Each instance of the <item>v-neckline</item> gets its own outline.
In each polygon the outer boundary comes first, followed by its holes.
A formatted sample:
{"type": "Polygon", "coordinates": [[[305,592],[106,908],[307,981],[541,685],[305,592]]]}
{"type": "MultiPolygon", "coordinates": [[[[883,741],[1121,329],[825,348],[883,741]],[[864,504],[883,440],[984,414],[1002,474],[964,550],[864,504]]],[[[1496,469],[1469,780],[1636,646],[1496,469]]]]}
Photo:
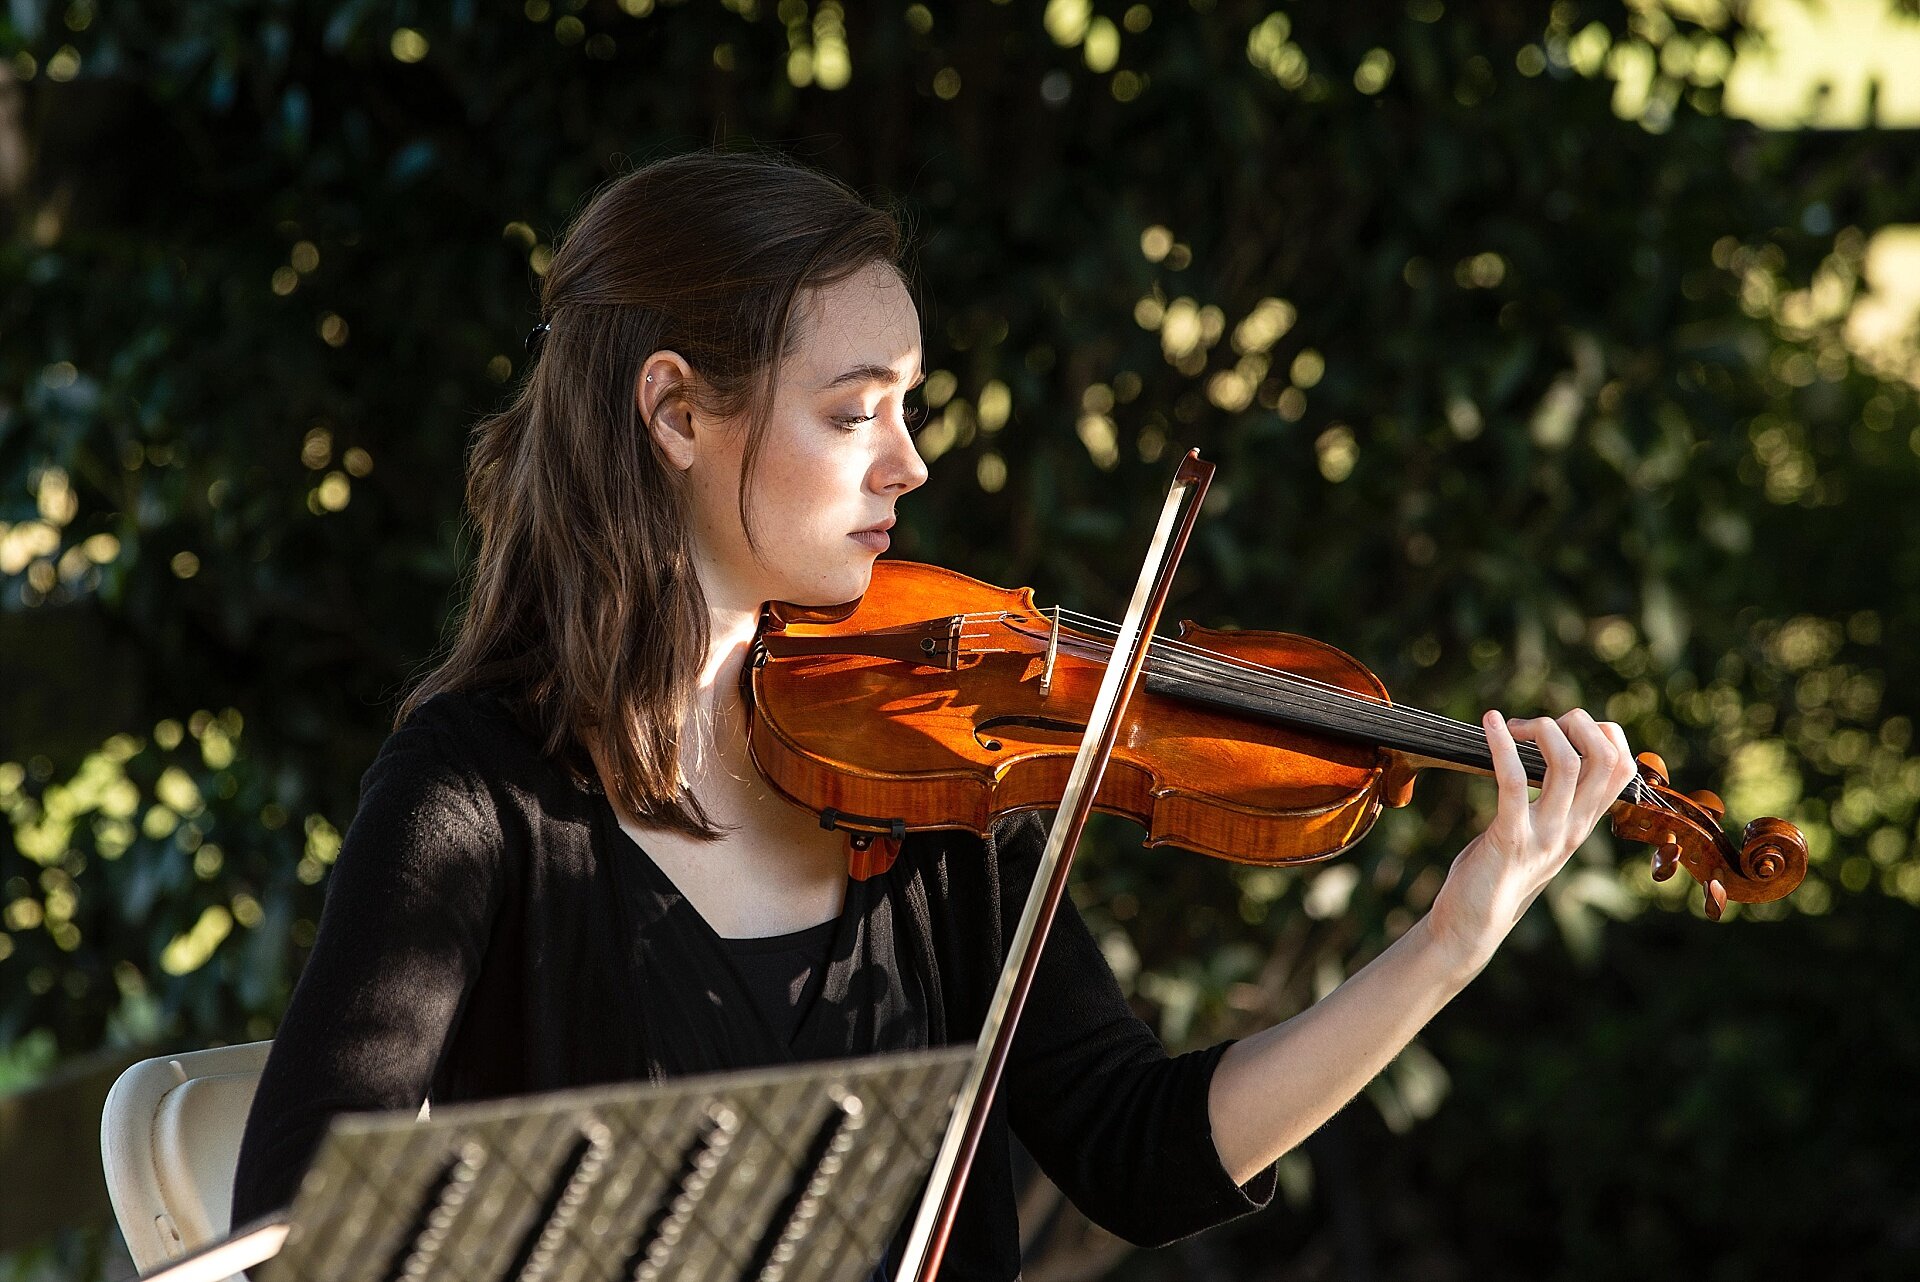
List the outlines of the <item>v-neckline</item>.
{"type": "MultiPolygon", "coordinates": [[[[704,915],[682,887],[622,825],[609,797],[602,790],[593,793],[600,817],[610,831],[641,857],[645,865],[686,908],[700,926],[706,936],[720,945],[733,938],[758,938],[752,936],[738,937],[722,936],[704,915]]],[[[808,929],[844,919],[854,899],[855,880],[849,872],[844,878],[840,907],[833,916],[799,929],[808,929]]]]}
{"type": "Polygon", "coordinates": [[[795,1057],[795,1049],[809,1028],[825,992],[845,934],[849,914],[855,912],[861,884],[848,873],[838,914],[803,930],[833,924],[820,977],[794,1022],[792,1038],[782,1038],[738,971],[728,948],[730,937],[720,935],[676,881],[622,825],[609,797],[598,789],[592,794],[599,818],[617,842],[624,842],[626,847],[639,857],[644,876],[657,881],[656,890],[668,893],[722,963],[740,999],[764,1033],[769,1044],[777,1046],[791,1063],[795,1057]]]}

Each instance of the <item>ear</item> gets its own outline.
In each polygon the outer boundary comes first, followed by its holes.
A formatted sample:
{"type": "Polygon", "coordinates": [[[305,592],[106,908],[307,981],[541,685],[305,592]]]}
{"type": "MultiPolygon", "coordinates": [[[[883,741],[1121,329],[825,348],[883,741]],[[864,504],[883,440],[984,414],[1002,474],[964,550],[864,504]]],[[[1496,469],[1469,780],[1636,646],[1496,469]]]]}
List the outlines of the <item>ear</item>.
{"type": "Polygon", "coordinates": [[[678,353],[662,349],[648,357],[636,379],[635,402],[642,421],[673,467],[684,471],[692,466],[695,456],[693,409],[687,394],[693,378],[691,368],[678,353]]]}

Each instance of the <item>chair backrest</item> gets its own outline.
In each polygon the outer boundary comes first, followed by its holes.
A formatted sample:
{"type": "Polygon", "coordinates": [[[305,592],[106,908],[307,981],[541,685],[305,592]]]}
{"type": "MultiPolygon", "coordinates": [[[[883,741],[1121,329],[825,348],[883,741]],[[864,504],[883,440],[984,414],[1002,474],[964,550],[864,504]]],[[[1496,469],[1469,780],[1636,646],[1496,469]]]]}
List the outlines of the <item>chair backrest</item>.
{"type": "Polygon", "coordinates": [[[224,1237],[230,1229],[233,1178],[246,1121],[270,1044],[270,1040],[143,1060],[124,1071],[109,1091],[102,1117],[102,1159],[111,1202],[134,1262],[143,1273],[224,1237]]]}

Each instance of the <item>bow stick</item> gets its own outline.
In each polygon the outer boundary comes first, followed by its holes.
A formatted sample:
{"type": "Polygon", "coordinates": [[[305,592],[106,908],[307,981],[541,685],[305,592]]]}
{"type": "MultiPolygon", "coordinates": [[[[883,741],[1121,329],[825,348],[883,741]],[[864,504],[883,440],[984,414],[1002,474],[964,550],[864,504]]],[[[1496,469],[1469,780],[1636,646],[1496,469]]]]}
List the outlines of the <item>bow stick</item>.
{"type": "Polygon", "coordinates": [[[1199,459],[1197,448],[1184,456],[1165,501],[1143,568],[1119,631],[1021,917],[1012,938],[976,1048],[895,1277],[896,1282],[933,1282],[942,1260],[964,1186],[1050,926],[1065,890],[1069,869],[1132,695],[1139,682],[1152,637],[1215,467],[1199,459]]]}

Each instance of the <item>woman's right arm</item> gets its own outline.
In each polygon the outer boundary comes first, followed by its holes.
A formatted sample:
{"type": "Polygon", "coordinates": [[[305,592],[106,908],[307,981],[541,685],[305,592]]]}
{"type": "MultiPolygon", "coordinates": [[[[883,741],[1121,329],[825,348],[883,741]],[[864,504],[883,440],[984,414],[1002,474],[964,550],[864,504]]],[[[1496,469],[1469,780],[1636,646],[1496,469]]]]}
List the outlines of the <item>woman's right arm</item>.
{"type": "Polygon", "coordinates": [[[450,734],[417,716],[389,738],[362,780],[361,800],[330,875],[316,940],[274,1041],[247,1122],[235,1178],[232,1223],[239,1224],[288,1205],[331,1117],[345,1111],[419,1109],[479,968],[502,892],[502,825],[487,790],[467,770],[450,734]]]}

